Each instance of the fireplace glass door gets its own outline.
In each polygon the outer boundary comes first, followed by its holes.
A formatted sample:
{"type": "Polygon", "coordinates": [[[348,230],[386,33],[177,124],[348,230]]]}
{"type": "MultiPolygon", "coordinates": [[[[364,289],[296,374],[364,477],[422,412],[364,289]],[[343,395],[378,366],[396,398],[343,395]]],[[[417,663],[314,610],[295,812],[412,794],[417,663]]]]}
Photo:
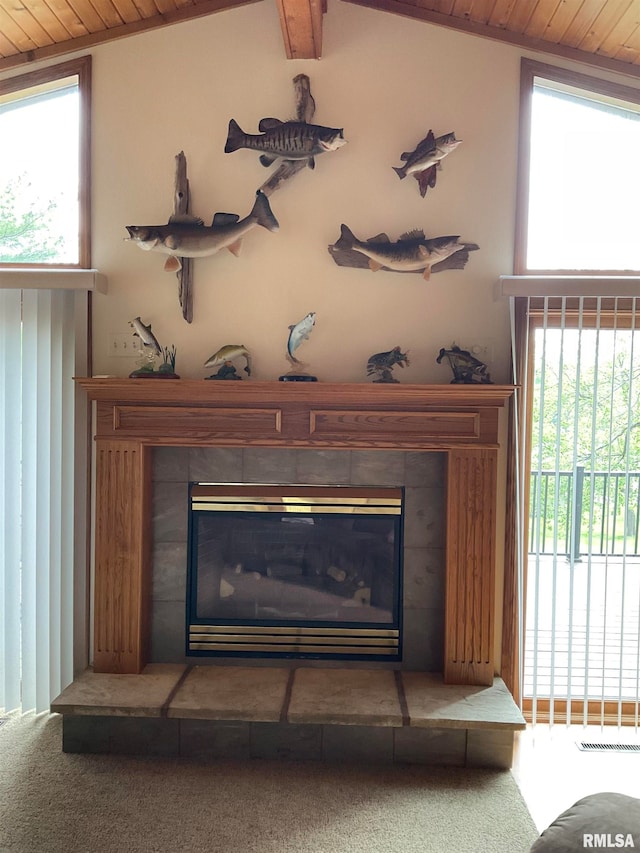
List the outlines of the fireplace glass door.
{"type": "Polygon", "coordinates": [[[240,486],[194,483],[190,488],[187,616],[187,655],[397,660],[401,657],[400,624],[403,489],[396,488],[370,488],[322,486],[240,486]]]}

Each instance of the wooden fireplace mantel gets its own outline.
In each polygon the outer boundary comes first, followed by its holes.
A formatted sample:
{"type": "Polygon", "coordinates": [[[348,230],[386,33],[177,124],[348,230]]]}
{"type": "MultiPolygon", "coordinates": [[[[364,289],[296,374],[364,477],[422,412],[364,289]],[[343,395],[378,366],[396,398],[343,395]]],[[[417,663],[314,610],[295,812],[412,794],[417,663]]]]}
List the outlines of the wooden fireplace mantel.
{"type": "Polygon", "coordinates": [[[447,683],[492,685],[494,673],[495,572],[499,415],[513,392],[513,386],[304,383],[154,379],[76,379],[95,402],[96,458],[94,633],[94,671],[138,674],[148,662],[151,567],[151,447],[156,446],[259,446],[266,447],[443,451],[447,457],[446,522],[446,594],[444,678],[447,683]]]}

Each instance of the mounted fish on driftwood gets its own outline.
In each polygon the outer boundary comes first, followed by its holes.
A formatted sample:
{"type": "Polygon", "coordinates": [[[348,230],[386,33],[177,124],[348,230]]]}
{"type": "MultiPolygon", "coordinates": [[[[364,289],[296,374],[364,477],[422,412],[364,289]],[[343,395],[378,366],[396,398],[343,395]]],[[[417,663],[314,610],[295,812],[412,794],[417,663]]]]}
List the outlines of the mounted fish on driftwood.
{"type": "Polygon", "coordinates": [[[384,270],[398,272],[421,272],[425,280],[429,279],[431,274],[447,269],[463,269],[468,261],[469,252],[479,248],[477,244],[460,241],[460,236],[446,236],[434,238],[426,238],[423,230],[414,230],[401,235],[398,241],[392,242],[386,234],[382,233],[365,241],[358,240],[348,227],[342,223],[340,238],[327,248],[337,265],[359,268],[368,268],[373,271],[384,270]]]}
{"type": "Polygon", "coordinates": [[[278,168],[260,190],[268,196],[283,182],[305,167],[315,168],[315,157],[323,153],[336,150],[346,144],[342,128],[333,128],[312,124],[311,120],[315,111],[315,101],[311,95],[309,78],[301,73],[293,79],[296,97],[296,120],[286,121],[270,117],[261,119],[258,126],[259,134],[245,133],[234,119],[229,120],[228,134],[224,151],[230,153],[244,148],[260,152],[260,163],[267,168],[280,159],[278,168]]]}
{"type": "Polygon", "coordinates": [[[412,152],[405,152],[400,155],[400,159],[404,161],[404,165],[400,167],[392,167],[401,180],[411,174],[418,182],[420,193],[423,198],[426,194],[427,189],[435,187],[438,168],[442,168],[441,161],[461,144],[462,140],[456,140],[454,131],[436,138],[430,129],[427,135],[412,152]]]}
{"type": "Polygon", "coordinates": [[[211,256],[225,248],[237,256],[244,236],[255,227],[261,226],[270,231],[278,231],[279,224],[272,212],[267,197],[258,190],[253,207],[249,214],[242,219],[236,214],[217,212],[214,216],[211,226],[205,226],[202,219],[188,215],[171,217],[167,225],[126,226],[130,239],[143,250],[156,252],[170,256],[165,263],[165,271],[177,271],[181,265],[180,258],[191,258],[211,256]]]}

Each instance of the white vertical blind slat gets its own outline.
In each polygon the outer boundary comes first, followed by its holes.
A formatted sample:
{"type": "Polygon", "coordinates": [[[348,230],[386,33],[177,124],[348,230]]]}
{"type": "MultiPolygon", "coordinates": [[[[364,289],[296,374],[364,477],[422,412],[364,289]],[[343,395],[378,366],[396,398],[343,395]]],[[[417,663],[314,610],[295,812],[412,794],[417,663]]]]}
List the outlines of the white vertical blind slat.
{"type": "Polygon", "coordinates": [[[21,291],[6,290],[0,292],[0,433],[2,441],[0,448],[0,520],[2,527],[0,562],[0,602],[2,621],[0,629],[0,651],[3,675],[0,681],[0,707],[14,708],[20,705],[20,602],[21,596],[19,571],[20,557],[20,512],[19,493],[20,471],[21,371],[20,367],[21,349],[20,329],[21,321],[21,291]]]}
{"type": "MultiPolygon", "coordinates": [[[[7,350],[5,339],[19,342],[12,363],[5,358],[3,372],[3,418],[1,428],[4,432],[4,566],[2,616],[12,641],[4,643],[2,661],[11,689],[4,689],[0,704],[7,709],[46,711],[52,699],[73,677],[74,469],[74,434],[75,296],[71,291],[19,291],[22,313],[10,315],[4,310],[0,318],[0,344],[7,350]],[[19,426],[10,471],[6,463],[10,452],[6,436],[14,427],[16,409],[19,426]],[[10,404],[8,377],[12,370],[21,378],[20,389],[10,404]],[[11,548],[8,531],[17,531],[13,561],[6,560],[7,547],[11,548]],[[9,607],[17,600],[13,618],[9,607]]],[[[7,300],[14,291],[2,291],[0,299],[7,300]]]]}

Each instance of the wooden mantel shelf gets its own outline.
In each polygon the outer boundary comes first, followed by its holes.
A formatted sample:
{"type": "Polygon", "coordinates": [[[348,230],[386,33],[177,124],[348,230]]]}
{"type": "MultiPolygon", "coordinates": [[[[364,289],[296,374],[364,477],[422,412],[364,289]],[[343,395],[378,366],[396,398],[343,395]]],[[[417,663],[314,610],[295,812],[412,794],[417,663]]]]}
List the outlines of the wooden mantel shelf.
{"type": "Polygon", "coordinates": [[[455,446],[497,447],[497,414],[514,391],[512,386],[484,385],[428,385],[264,382],[252,381],[231,382],[207,380],[84,379],[79,377],[78,382],[98,404],[96,427],[98,438],[137,439],[153,445],[228,445],[366,447],[416,449],[444,449],[455,446]]]}
{"type": "Polygon", "coordinates": [[[95,515],[94,666],[95,672],[140,673],[148,661],[152,537],[151,532],[151,449],[155,446],[247,446],[300,448],[387,449],[445,452],[447,460],[446,521],[445,683],[491,685],[494,675],[495,577],[499,416],[513,392],[513,386],[298,383],[246,381],[111,379],[77,378],[78,383],[96,403],[96,511],[95,515]]]}

